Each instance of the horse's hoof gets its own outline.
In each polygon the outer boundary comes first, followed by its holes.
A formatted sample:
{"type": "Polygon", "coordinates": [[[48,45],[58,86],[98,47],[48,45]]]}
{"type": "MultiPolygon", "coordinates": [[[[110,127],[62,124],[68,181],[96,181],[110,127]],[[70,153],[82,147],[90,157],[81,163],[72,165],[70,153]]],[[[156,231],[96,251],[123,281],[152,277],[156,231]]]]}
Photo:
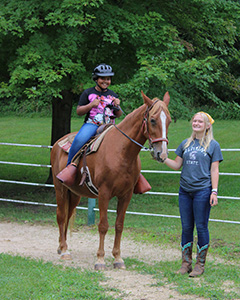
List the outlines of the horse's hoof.
{"type": "Polygon", "coordinates": [[[98,271],[101,270],[106,270],[106,265],[104,264],[97,263],[96,265],[95,263],[94,269],[98,271]]]}
{"type": "Polygon", "coordinates": [[[115,262],[114,264],[113,262],[114,269],[124,269],[125,271],[126,267],[125,265],[124,262],[115,262]]]}
{"type": "Polygon", "coordinates": [[[71,255],[68,251],[64,253],[61,253],[60,258],[62,260],[72,260],[72,259],[71,255]]]}
{"type": "Polygon", "coordinates": [[[62,254],[60,258],[62,260],[72,260],[72,258],[70,254],[62,254]]]}

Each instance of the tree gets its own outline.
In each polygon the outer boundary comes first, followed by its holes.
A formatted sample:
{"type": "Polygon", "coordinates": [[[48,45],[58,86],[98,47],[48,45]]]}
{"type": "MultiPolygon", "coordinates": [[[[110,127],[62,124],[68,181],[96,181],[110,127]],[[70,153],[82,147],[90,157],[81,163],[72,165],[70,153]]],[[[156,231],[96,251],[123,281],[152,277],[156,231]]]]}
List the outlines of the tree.
{"type": "Polygon", "coordinates": [[[137,26],[133,28],[133,38],[138,40],[137,55],[140,67],[135,74],[131,84],[120,88],[130,88],[129,93],[135,93],[133,87],[138,85],[140,81],[149,94],[156,95],[161,87],[169,90],[175,101],[171,103],[171,110],[177,117],[192,114],[191,110],[207,106],[207,109],[213,110],[216,117],[239,117],[240,89],[239,67],[240,67],[239,31],[240,5],[234,1],[196,0],[192,1],[183,0],[181,1],[151,1],[151,6],[148,13],[140,17],[140,13],[135,17],[137,26]],[[216,107],[220,108],[216,113],[216,107]]]}
{"type": "MultiPolygon", "coordinates": [[[[75,95],[79,95],[83,89],[92,85],[90,73],[97,63],[106,62],[112,65],[116,73],[114,79],[115,89],[119,94],[127,111],[131,110],[141,103],[140,90],[142,89],[151,97],[163,95],[168,89],[173,99],[170,106],[172,114],[176,117],[188,116],[193,107],[208,105],[212,110],[219,106],[225,109],[228,105],[229,117],[236,116],[239,110],[239,97],[240,93],[239,74],[240,63],[239,46],[240,4],[236,1],[210,0],[194,0],[166,1],[152,0],[150,6],[147,0],[132,1],[128,0],[54,0],[50,1],[28,0],[1,0],[0,39],[1,44],[0,95],[3,104],[10,102],[13,109],[19,108],[26,109],[30,106],[40,110],[51,102],[53,115],[52,144],[61,136],[70,131],[70,119],[73,100],[75,95]]],[[[219,117],[224,114],[219,110],[219,117]]]]}
{"type": "Polygon", "coordinates": [[[85,68],[81,60],[82,55],[81,44],[85,42],[81,32],[94,17],[87,11],[92,7],[98,7],[101,1],[67,1],[32,1],[1,1],[1,9],[3,16],[1,19],[1,39],[2,45],[11,45],[10,56],[5,52],[3,56],[6,61],[5,66],[9,73],[1,72],[2,78],[5,83],[1,92],[2,97],[11,98],[12,101],[19,103],[24,98],[36,104],[36,108],[38,109],[52,101],[53,115],[52,144],[64,134],[70,132],[70,120],[74,90],[79,92],[76,80],[82,77],[84,79],[85,68]],[[91,6],[87,4],[91,2],[91,6]]]}

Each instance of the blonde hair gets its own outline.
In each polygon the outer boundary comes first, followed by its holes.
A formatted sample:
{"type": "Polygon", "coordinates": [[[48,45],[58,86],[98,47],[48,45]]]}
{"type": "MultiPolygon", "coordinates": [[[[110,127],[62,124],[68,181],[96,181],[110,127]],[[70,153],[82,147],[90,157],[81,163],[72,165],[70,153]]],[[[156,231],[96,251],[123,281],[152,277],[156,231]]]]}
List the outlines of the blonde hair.
{"type": "MultiPolygon", "coordinates": [[[[213,122],[209,122],[212,120],[209,117],[209,115],[203,112],[197,112],[192,118],[190,122],[192,124],[194,117],[199,114],[200,115],[201,115],[204,121],[205,125],[205,131],[201,140],[199,140],[200,145],[203,147],[204,147],[205,152],[206,151],[211,141],[212,140],[214,139],[213,135],[213,131],[212,126],[213,122]],[[210,128],[209,126],[210,124],[210,128]]],[[[184,150],[185,149],[190,145],[190,143],[196,139],[196,133],[193,131],[191,135],[187,140],[184,146],[184,150]]]]}

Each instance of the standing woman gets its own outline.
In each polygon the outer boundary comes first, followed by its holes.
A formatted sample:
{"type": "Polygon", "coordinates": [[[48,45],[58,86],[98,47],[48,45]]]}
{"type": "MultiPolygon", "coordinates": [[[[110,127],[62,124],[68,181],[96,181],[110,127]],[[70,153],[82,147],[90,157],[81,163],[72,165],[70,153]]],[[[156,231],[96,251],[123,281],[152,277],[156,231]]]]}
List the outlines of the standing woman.
{"type": "Polygon", "coordinates": [[[84,123],[75,137],[68,155],[67,167],[60,172],[57,176],[59,180],[69,186],[73,185],[75,181],[75,177],[77,170],[76,166],[70,162],[81,147],[90,140],[91,137],[95,135],[97,130],[100,125],[110,123],[114,123],[114,118],[122,116],[122,111],[120,108],[120,101],[117,94],[108,88],[111,83],[111,79],[114,74],[110,65],[102,63],[95,67],[92,74],[92,79],[95,81],[96,85],[83,91],[80,97],[77,108],[77,113],[79,116],[86,115],[85,118],[84,123]]]}
{"type": "Polygon", "coordinates": [[[219,168],[219,164],[223,159],[220,147],[217,141],[213,137],[212,125],[214,121],[209,114],[202,112],[198,112],[193,117],[191,121],[192,127],[192,135],[181,143],[175,152],[177,156],[174,160],[166,158],[164,162],[167,166],[175,170],[179,170],[182,167],[179,192],[179,205],[182,227],[181,247],[182,249],[182,265],[180,269],[177,273],[182,274],[190,273],[189,276],[194,277],[200,275],[204,272],[204,267],[209,246],[209,235],[208,224],[211,207],[218,204],[217,193],[218,195],[219,168]],[[197,244],[197,257],[194,269],[192,271],[192,253],[194,225],[196,225],[198,239],[197,244]]]}

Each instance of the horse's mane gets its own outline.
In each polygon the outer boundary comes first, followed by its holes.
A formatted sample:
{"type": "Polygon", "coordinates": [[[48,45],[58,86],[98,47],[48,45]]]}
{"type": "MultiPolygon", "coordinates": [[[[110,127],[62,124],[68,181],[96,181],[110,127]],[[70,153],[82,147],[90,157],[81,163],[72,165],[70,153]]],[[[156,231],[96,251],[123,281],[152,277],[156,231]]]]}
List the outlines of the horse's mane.
{"type": "MultiPolygon", "coordinates": [[[[158,100],[160,104],[160,108],[158,105],[154,105],[151,109],[151,114],[155,114],[157,111],[162,109],[165,113],[168,119],[171,121],[171,117],[167,106],[163,101],[158,98],[155,98],[151,101],[153,101],[153,103],[158,100]]],[[[144,114],[147,109],[147,105],[145,103],[139,107],[138,108],[134,110],[125,117],[119,124],[119,125],[126,122],[126,124],[129,124],[129,121],[132,120],[135,114],[138,115],[138,112],[142,110],[144,116],[144,114]]],[[[139,116],[138,117],[139,119],[139,116]]]]}
{"type": "Polygon", "coordinates": [[[136,109],[131,112],[127,115],[126,116],[119,124],[119,125],[123,123],[123,125],[126,121],[126,124],[129,124],[129,121],[132,120],[135,114],[139,114],[137,113],[141,110],[143,110],[143,114],[144,114],[145,109],[144,111],[143,108],[144,106],[146,110],[147,105],[145,104],[144,104],[142,105],[136,109]]]}

